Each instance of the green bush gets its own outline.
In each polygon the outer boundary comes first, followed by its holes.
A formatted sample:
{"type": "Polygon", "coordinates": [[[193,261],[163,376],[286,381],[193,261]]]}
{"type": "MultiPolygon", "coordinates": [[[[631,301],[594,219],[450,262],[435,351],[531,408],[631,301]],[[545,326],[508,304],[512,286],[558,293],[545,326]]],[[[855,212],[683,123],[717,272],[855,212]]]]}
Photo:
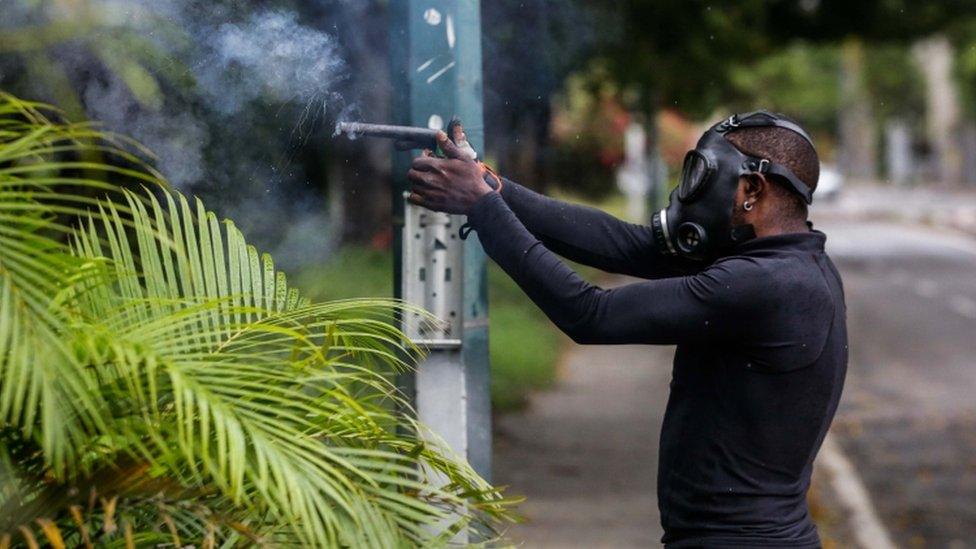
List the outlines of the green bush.
{"type": "MultiPolygon", "coordinates": [[[[200,202],[166,190],[165,182],[136,156],[129,140],[95,131],[90,125],[51,122],[52,110],[0,94],[0,547],[74,547],[198,546],[423,547],[446,545],[466,524],[488,529],[510,515],[500,495],[407,413],[389,377],[409,366],[400,358],[417,356],[388,320],[397,303],[380,298],[315,303],[290,286],[267,254],[260,254],[229,220],[221,221],[200,202]]],[[[357,278],[357,272],[335,272],[335,281],[357,278]]]]}

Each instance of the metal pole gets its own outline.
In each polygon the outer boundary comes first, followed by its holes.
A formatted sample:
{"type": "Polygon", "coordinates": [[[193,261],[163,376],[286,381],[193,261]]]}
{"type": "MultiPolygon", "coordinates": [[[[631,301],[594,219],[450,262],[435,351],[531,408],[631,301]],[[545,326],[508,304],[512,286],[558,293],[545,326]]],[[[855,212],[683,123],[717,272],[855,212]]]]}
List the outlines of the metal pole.
{"type": "MultiPolygon", "coordinates": [[[[479,474],[489,479],[491,467],[491,446],[486,267],[485,254],[478,241],[472,238],[462,243],[456,235],[464,217],[438,215],[403,203],[403,193],[408,183],[403,179],[411,154],[399,152],[394,161],[395,271],[394,275],[398,296],[423,306],[450,321],[446,332],[430,335],[420,326],[406,326],[431,342],[430,354],[413,375],[400,380],[404,390],[413,397],[419,418],[451,446],[457,454],[465,457],[479,474]]],[[[480,15],[479,0],[392,0],[391,5],[391,31],[390,40],[396,124],[442,129],[455,115],[463,121],[469,141],[476,150],[483,151],[483,126],[480,15]]]]}

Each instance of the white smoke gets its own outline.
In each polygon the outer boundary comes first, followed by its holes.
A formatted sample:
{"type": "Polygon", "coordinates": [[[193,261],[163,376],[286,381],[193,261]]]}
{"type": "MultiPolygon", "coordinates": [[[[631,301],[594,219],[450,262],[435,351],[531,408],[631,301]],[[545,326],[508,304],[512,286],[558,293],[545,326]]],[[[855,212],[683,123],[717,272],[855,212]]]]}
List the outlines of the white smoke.
{"type": "MultiPolygon", "coordinates": [[[[205,191],[210,206],[231,217],[265,248],[272,247],[280,263],[295,265],[320,259],[330,250],[329,223],[320,197],[308,191],[306,176],[290,157],[325,117],[343,117],[357,108],[338,89],[349,75],[340,44],[333,34],[303,24],[296,13],[283,9],[263,10],[247,15],[225,3],[184,0],[87,0],[88,7],[102,14],[101,20],[110,27],[137,35],[143,44],[156,49],[156,61],[138,58],[159,79],[161,100],[149,103],[132,92],[132,80],[117,66],[111,66],[111,51],[99,51],[96,40],[83,49],[71,44],[60,51],[61,61],[83,85],[80,95],[89,118],[102,122],[108,129],[133,136],[157,155],[156,166],[179,189],[205,191]]],[[[58,8],[61,18],[71,15],[58,8]]]]}
{"type": "Polygon", "coordinates": [[[185,187],[200,181],[205,177],[204,150],[210,140],[208,127],[189,112],[173,109],[153,110],[140,105],[132,95],[128,88],[119,78],[110,76],[103,81],[92,80],[83,92],[83,97],[89,117],[111,129],[131,136],[156,154],[156,163],[170,182],[179,187],[185,187]]]}
{"type": "MultiPolygon", "coordinates": [[[[165,55],[171,55],[175,66],[184,67],[186,80],[192,82],[194,99],[210,117],[223,118],[222,126],[241,126],[253,118],[252,108],[271,105],[298,106],[296,119],[280,121],[279,126],[291,125],[300,134],[332,109],[337,114],[351,107],[334,88],[346,77],[347,69],[336,40],[331,34],[301,25],[294,13],[280,10],[255,13],[242,22],[226,21],[226,11],[218,9],[202,12],[199,3],[171,1],[139,1],[129,3],[104,1],[97,4],[113,23],[141,33],[165,55]],[[178,29],[186,35],[176,41],[166,32],[154,33],[156,27],[178,29]]],[[[84,103],[90,117],[105,123],[110,129],[132,135],[158,155],[158,168],[179,188],[201,183],[205,175],[209,175],[209,185],[221,184],[220,174],[207,174],[204,152],[211,140],[207,126],[185,102],[169,101],[159,105],[144,105],[130,90],[129,85],[118,71],[106,71],[102,78],[89,80],[83,94],[84,103]]],[[[236,163],[264,161],[270,163],[272,158],[258,159],[241,157],[236,163]]],[[[78,69],[86,64],[79,59],[70,63],[78,69]]],[[[70,49],[64,55],[78,58],[70,49]]],[[[266,170],[245,170],[253,174],[266,170]]]]}
{"type": "MultiPolygon", "coordinates": [[[[0,31],[59,26],[69,29],[82,25],[86,30],[46,48],[54,63],[52,71],[29,71],[23,54],[0,54],[0,79],[14,93],[66,107],[72,116],[85,115],[109,130],[133,137],[156,154],[156,167],[180,190],[201,195],[220,215],[231,217],[261,248],[271,250],[282,263],[295,265],[322,258],[333,243],[323,190],[319,180],[336,168],[335,159],[327,161],[318,155],[334,121],[356,116],[359,102],[347,100],[347,95],[361,100],[377,120],[386,117],[385,8],[380,2],[359,0],[275,0],[49,0],[0,0],[0,31]]],[[[390,160],[385,148],[363,148],[370,157],[364,162],[377,167],[390,160]]]]}
{"type": "Polygon", "coordinates": [[[224,23],[216,29],[211,38],[212,51],[193,67],[198,84],[209,100],[219,111],[228,114],[237,112],[250,101],[261,99],[282,102],[296,101],[308,104],[328,98],[334,85],[345,77],[345,64],[340,56],[335,39],[328,34],[300,25],[295,14],[286,12],[265,12],[252,15],[244,24],[224,23]]]}

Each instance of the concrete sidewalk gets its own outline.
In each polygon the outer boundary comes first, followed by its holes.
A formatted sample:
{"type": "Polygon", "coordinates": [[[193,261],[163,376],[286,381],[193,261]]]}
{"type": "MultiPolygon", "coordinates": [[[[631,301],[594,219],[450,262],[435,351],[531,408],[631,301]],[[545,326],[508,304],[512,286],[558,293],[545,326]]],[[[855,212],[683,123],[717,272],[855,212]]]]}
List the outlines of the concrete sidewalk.
{"type": "Polygon", "coordinates": [[[561,364],[559,381],[553,390],[535,395],[526,411],[499,417],[495,446],[495,484],[508,486],[508,494],[528,496],[520,510],[529,521],[510,530],[510,540],[529,548],[616,548],[660,546],[661,531],[656,499],[657,452],[660,428],[668,395],[673,349],[647,346],[574,346],[569,347],[561,364]]]}

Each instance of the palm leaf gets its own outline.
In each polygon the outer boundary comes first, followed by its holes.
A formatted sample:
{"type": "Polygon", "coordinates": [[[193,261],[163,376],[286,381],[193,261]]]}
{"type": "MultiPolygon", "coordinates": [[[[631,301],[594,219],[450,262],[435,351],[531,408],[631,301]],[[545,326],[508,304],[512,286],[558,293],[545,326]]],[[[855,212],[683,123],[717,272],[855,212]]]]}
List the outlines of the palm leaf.
{"type": "Polygon", "coordinates": [[[75,168],[84,168],[148,183],[162,181],[124,146],[127,140],[106,134],[98,134],[90,126],[52,123],[37,104],[25,102],[0,92],[0,380],[0,424],[20,426],[26,436],[38,436],[46,458],[57,475],[69,474],[84,437],[106,430],[102,415],[104,406],[94,382],[66,345],[65,329],[72,314],[53,298],[63,289],[67,274],[77,272],[84,264],[64,250],[62,235],[71,228],[59,221],[59,216],[83,213],[92,200],[81,194],[59,192],[63,184],[103,190],[119,186],[63,172],[75,168]],[[87,141],[98,137],[98,146],[133,166],[125,168],[103,164],[69,162],[62,160],[87,149],[87,141]]]}
{"type": "Polygon", "coordinates": [[[0,94],[0,427],[7,426],[0,450],[20,458],[3,460],[0,534],[15,543],[128,546],[147,543],[192,543],[203,546],[248,544],[387,547],[445,545],[468,524],[484,530],[509,517],[508,502],[411,417],[409,406],[390,381],[418,352],[394,325],[405,305],[388,299],[311,303],[291,287],[268,255],[259,253],[230,221],[221,221],[201,203],[163,190],[163,180],[139,160],[146,154],[124,138],[101,134],[92,127],[51,123],[36,106],[0,94]],[[76,161],[92,145],[113,165],[76,161]],[[120,183],[151,184],[141,192],[121,190],[120,183]]]}
{"type": "Polygon", "coordinates": [[[169,417],[156,424],[158,431],[147,437],[164,444],[140,449],[146,459],[165,467],[190,465],[182,471],[187,483],[216,485],[230,500],[270,512],[277,523],[295,523],[295,534],[310,544],[398,545],[405,539],[419,541],[467,502],[455,493],[433,489],[419,477],[422,465],[457,479],[461,490],[484,492],[488,486],[469,470],[439,455],[437,446],[411,458],[408,452],[420,443],[418,433],[395,435],[396,426],[416,427],[395,411],[407,407],[382,371],[361,366],[365,361],[401,369],[409,345],[389,321],[389,312],[402,306],[392,301],[376,300],[309,304],[291,290],[268,256],[259,256],[231,223],[220,224],[212,213],[180,196],[165,195],[165,207],[152,198],[148,207],[129,193],[126,205],[134,217],[127,223],[111,203],[101,215],[101,227],[92,218],[74,245],[80,258],[93,260],[106,255],[115,267],[115,295],[110,299],[90,292],[86,298],[87,316],[108,327],[114,345],[138,346],[140,360],[152,353],[153,373],[136,363],[115,370],[151,418],[169,417]],[[379,398],[374,403],[353,393],[364,388],[379,398]],[[405,492],[425,493],[426,502],[404,497],[405,492]]]}

